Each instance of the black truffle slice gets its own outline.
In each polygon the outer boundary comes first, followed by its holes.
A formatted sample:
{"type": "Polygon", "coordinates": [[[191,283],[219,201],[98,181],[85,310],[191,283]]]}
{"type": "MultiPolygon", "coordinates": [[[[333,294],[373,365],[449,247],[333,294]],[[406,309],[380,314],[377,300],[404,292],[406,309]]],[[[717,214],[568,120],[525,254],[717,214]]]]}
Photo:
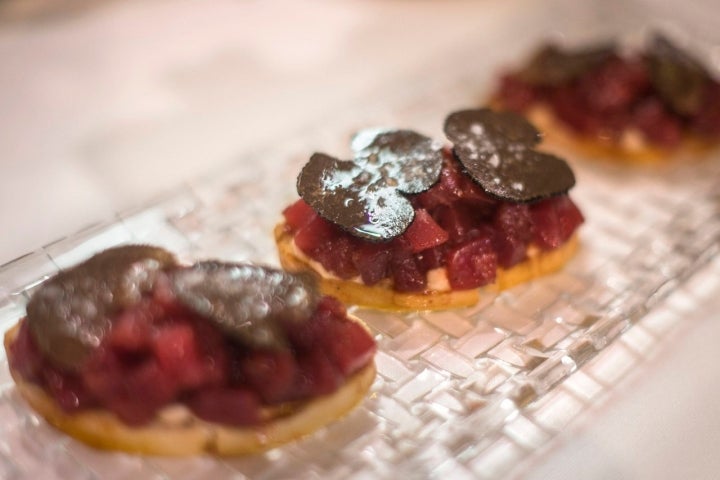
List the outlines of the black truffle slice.
{"type": "Polygon", "coordinates": [[[351,143],[356,155],[353,160],[341,160],[319,153],[313,155],[298,176],[297,189],[300,196],[317,212],[325,218],[358,237],[373,241],[389,240],[403,233],[415,217],[413,207],[404,195],[419,193],[428,189],[438,180],[442,164],[441,146],[429,138],[408,130],[384,131],[373,130],[360,132],[351,143]]]}
{"type": "Polygon", "coordinates": [[[698,113],[702,105],[705,85],[709,80],[709,74],[698,60],[674,45],[664,36],[657,34],[651,39],[647,54],[647,62],[652,83],[658,94],[672,110],[682,115],[692,115],[698,113]]]}
{"type": "Polygon", "coordinates": [[[283,325],[289,322],[301,322],[309,319],[316,307],[320,297],[315,281],[310,276],[290,274],[279,270],[249,264],[206,261],[197,263],[190,267],[174,270],[169,273],[172,289],[180,302],[217,325],[224,332],[247,345],[261,348],[280,349],[288,346],[283,325]]]}
{"type": "Polygon", "coordinates": [[[71,269],[62,272],[45,282],[32,297],[27,306],[27,320],[30,331],[39,348],[54,362],[61,366],[71,369],[79,368],[92,350],[98,346],[111,327],[111,317],[118,311],[139,301],[143,293],[151,290],[158,271],[176,264],[174,256],[165,250],[157,247],[133,245],[105,250],[71,269]]]}
{"type": "Polygon", "coordinates": [[[352,142],[352,148],[356,155],[355,162],[362,165],[366,171],[377,167],[390,186],[395,185],[398,190],[404,193],[413,194],[420,193],[430,188],[438,180],[442,165],[441,146],[429,138],[409,130],[394,130],[390,131],[364,130],[355,135],[352,142]]]}
{"type": "Polygon", "coordinates": [[[519,78],[530,84],[540,86],[558,86],[571,81],[604,62],[613,55],[616,49],[613,44],[606,44],[590,48],[571,51],[565,51],[555,45],[550,44],[543,47],[535,53],[529,62],[518,74],[519,78]]]}
{"type": "Polygon", "coordinates": [[[477,109],[454,112],[447,117],[444,128],[447,137],[453,144],[456,155],[470,177],[482,187],[488,194],[503,200],[520,203],[530,202],[567,192],[576,183],[573,172],[565,161],[555,156],[535,151],[533,147],[539,143],[541,136],[533,125],[519,115],[509,112],[497,112],[487,109],[477,109]]]}

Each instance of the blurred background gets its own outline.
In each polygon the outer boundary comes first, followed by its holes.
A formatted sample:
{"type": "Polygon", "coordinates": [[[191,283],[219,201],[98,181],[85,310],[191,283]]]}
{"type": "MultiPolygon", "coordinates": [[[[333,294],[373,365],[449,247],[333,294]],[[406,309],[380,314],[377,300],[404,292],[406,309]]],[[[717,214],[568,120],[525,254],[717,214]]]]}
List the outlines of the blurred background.
{"type": "MultiPolygon", "coordinates": [[[[413,72],[434,75],[429,63],[478,35],[478,29],[513,28],[512,17],[530,6],[537,9],[538,1],[460,0],[443,1],[363,0],[332,1],[180,0],[1,0],[0,13],[0,213],[7,233],[0,238],[0,264],[123,210],[134,207],[196,175],[231,161],[241,153],[269,143],[280,142],[300,126],[332,124],[333,115],[363,104],[381,101],[388,85],[399,85],[413,79],[413,72]]],[[[679,2],[645,0],[621,7],[642,10],[649,3],[658,18],[671,18],[678,26],[693,20],[693,33],[701,39],[714,36],[718,8],[706,8],[714,2],[698,0],[679,2]]],[[[561,30],[572,29],[566,2],[547,1],[548,18],[561,30]]],[[[498,45],[478,45],[478,56],[494,56],[501,62],[517,57],[516,52],[498,45]]],[[[494,72],[478,72],[478,92],[468,92],[468,99],[480,94],[494,72]]],[[[592,12],[600,6],[589,0],[571,8],[592,12]]],[[[518,25],[518,36],[529,35],[527,26],[518,25]]],[[[617,15],[616,23],[627,21],[617,15]]]]}
{"type": "Polygon", "coordinates": [[[300,126],[327,119],[355,102],[370,101],[383,95],[381,87],[422,61],[450,47],[473,29],[473,16],[482,14],[482,2],[243,1],[223,0],[211,2],[154,0],[146,1],[100,2],[71,1],[8,1],[0,3],[0,157],[3,166],[0,204],[14,207],[2,218],[12,233],[0,240],[0,264],[95,221],[109,218],[114,212],[142,204],[147,199],[258,146],[280,141],[300,126]]]}

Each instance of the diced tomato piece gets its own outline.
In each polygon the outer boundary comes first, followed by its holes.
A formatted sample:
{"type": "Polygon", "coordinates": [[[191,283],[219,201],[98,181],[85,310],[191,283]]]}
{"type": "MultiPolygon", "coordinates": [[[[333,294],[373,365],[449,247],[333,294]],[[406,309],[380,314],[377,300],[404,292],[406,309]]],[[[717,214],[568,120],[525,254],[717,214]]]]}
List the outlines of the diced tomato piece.
{"type": "Polygon", "coordinates": [[[452,289],[470,289],[485,285],[494,281],[498,265],[491,238],[484,236],[469,241],[453,249],[448,253],[446,263],[448,279],[452,289]]]}
{"type": "Polygon", "coordinates": [[[318,215],[303,199],[299,199],[294,203],[283,210],[283,215],[287,224],[291,231],[296,231],[308,224],[312,220],[318,215]]]}
{"type": "Polygon", "coordinates": [[[403,235],[410,245],[412,253],[416,253],[431,248],[446,242],[449,238],[449,234],[439,226],[425,209],[417,209],[415,212],[415,218],[403,235]]]}

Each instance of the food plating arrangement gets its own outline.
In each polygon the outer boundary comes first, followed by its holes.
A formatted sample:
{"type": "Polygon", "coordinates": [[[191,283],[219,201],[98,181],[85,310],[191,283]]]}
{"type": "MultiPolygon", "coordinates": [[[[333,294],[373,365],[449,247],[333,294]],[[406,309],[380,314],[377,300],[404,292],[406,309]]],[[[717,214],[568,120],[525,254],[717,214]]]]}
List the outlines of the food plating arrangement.
{"type": "Polygon", "coordinates": [[[716,259],[720,243],[720,165],[716,149],[720,132],[720,82],[696,55],[657,30],[640,49],[623,48],[620,37],[577,49],[554,44],[542,45],[518,67],[464,63],[468,51],[452,52],[446,64],[463,65],[384,100],[336,117],[332,129],[308,128],[289,136],[288,142],[252,152],[133,211],[60,240],[0,268],[0,324],[6,332],[0,398],[5,442],[0,450],[0,478],[103,478],[111,469],[118,478],[288,478],[301,471],[319,478],[493,478],[507,474],[542,447],[663,342],[685,314],[663,305],[688,293],[681,288],[692,279],[720,285],[716,259]],[[489,94],[478,87],[485,78],[494,86],[489,94]]]}

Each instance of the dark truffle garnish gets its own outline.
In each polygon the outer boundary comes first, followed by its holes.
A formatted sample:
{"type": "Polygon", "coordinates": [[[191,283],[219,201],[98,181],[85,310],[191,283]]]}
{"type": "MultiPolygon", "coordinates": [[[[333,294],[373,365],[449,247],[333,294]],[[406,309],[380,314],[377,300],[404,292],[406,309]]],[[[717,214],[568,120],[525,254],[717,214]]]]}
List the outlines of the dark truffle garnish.
{"type": "Polygon", "coordinates": [[[567,192],[576,183],[573,172],[565,161],[553,155],[536,151],[532,148],[539,143],[541,137],[536,128],[521,116],[510,112],[497,112],[487,109],[478,109],[454,112],[447,117],[444,128],[447,137],[453,144],[455,154],[468,173],[488,194],[503,200],[520,203],[530,202],[567,192]]]}
{"type": "Polygon", "coordinates": [[[207,318],[232,337],[248,345],[261,348],[280,349],[287,347],[284,325],[288,322],[299,322],[307,320],[315,310],[320,297],[315,280],[309,276],[289,274],[280,270],[249,264],[206,261],[170,272],[171,287],[179,301],[203,317],[207,318]]]}
{"type": "Polygon", "coordinates": [[[711,77],[699,61],[673,44],[664,35],[656,34],[651,39],[647,54],[648,67],[652,83],[658,94],[669,107],[677,113],[683,115],[692,115],[698,113],[702,106],[705,87],[711,77]]]}
{"type": "Polygon", "coordinates": [[[574,80],[586,72],[600,65],[613,55],[617,48],[612,44],[606,44],[595,47],[571,51],[566,51],[555,45],[550,44],[543,47],[535,53],[529,62],[519,73],[519,78],[532,85],[543,86],[558,86],[574,80]]]}
{"type": "Polygon", "coordinates": [[[47,281],[34,293],[27,306],[27,320],[30,331],[39,348],[54,362],[66,368],[73,369],[80,367],[93,349],[97,347],[110,329],[112,314],[139,301],[143,293],[151,290],[158,271],[176,264],[174,256],[162,248],[147,246],[132,245],[113,248],[103,251],[71,269],[62,272],[47,281]]]}
{"type": "Polygon", "coordinates": [[[403,233],[414,219],[414,209],[404,194],[415,194],[427,190],[438,180],[442,164],[441,146],[424,136],[408,130],[395,130],[389,131],[370,130],[359,133],[354,139],[352,145],[355,155],[353,160],[340,160],[321,153],[314,154],[298,176],[297,189],[301,197],[320,215],[358,237],[373,241],[389,240],[403,233]]]}

